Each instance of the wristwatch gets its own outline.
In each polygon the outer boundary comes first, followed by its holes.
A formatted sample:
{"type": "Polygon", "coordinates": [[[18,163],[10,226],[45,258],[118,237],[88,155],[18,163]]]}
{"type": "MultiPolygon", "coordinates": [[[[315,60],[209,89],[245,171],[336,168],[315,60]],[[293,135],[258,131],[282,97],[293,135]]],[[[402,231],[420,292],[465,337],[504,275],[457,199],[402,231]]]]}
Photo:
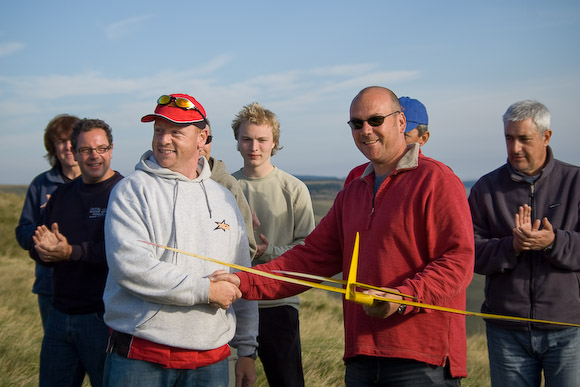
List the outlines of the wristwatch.
{"type": "Polygon", "coordinates": [[[553,242],[548,246],[543,249],[544,254],[545,253],[549,253],[553,250],[554,244],[554,242],[553,242]]]}

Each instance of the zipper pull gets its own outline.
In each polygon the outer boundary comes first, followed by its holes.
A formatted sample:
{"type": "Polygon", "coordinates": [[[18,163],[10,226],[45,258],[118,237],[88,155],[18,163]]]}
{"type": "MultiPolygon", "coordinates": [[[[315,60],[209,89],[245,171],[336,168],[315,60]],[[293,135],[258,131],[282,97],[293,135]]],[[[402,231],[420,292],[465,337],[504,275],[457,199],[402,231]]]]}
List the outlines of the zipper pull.
{"type": "Polygon", "coordinates": [[[370,213],[369,214],[367,223],[366,228],[366,230],[368,230],[370,229],[370,225],[374,214],[374,206],[373,206],[370,213]]]}

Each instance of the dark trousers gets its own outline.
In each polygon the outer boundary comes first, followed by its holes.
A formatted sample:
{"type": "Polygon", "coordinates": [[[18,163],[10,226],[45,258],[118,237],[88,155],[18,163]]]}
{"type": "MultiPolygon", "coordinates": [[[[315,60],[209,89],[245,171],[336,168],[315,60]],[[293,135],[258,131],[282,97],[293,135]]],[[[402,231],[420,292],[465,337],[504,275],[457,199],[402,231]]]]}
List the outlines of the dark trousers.
{"type": "Polygon", "coordinates": [[[107,342],[109,335],[109,330],[103,320],[101,313],[82,314],[74,315],[64,313],[54,307],[50,310],[42,344],[40,358],[39,387],[78,387],[82,385],[86,372],[89,376],[92,387],[102,387],[103,373],[107,342]]]}
{"type": "Polygon", "coordinates": [[[357,356],[346,360],[346,366],[345,383],[347,387],[406,387],[461,386],[461,378],[451,378],[448,366],[444,367],[431,365],[413,360],[394,358],[383,358],[367,356],[357,356]]]}
{"type": "Polygon", "coordinates": [[[258,344],[259,342],[258,354],[263,365],[269,385],[273,387],[300,387],[304,386],[304,379],[302,366],[298,311],[294,307],[288,306],[281,306],[269,308],[260,308],[259,313],[259,329],[258,344]]]}

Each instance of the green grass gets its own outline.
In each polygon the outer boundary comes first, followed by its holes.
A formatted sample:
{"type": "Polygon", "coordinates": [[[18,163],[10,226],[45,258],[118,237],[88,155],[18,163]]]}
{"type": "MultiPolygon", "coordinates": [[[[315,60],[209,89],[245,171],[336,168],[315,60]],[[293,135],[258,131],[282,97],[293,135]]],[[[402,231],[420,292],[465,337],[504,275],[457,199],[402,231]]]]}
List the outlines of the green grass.
{"type": "Polygon", "coordinates": [[[42,329],[36,303],[36,298],[31,292],[32,285],[34,278],[34,263],[16,242],[14,229],[17,224],[23,201],[23,196],[10,193],[0,193],[0,243],[2,247],[0,255],[0,295],[0,360],[0,386],[30,386],[38,384],[38,357],[42,335],[42,329]]]}
{"type": "MultiPolygon", "coordinates": [[[[35,297],[31,292],[34,275],[34,263],[15,241],[14,232],[20,213],[25,189],[12,189],[8,193],[0,187],[0,264],[0,355],[0,387],[38,386],[38,361],[42,336],[42,330],[35,297]]],[[[321,290],[313,289],[300,295],[302,303],[300,317],[304,372],[307,386],[327,387],[344,385],[344,366],[342,360],[344,345],[342,310],[342,300],[321,290]]],[[[468,316],[468,372],[470,376],[462,381],[462,386],[489,386],[489,378],[486,341],[481,329],[482,323],[481,319],[468,316]]],[[[483,281],[477,276],[469,290],[468,300],[474,311],[479,309],[481,302],[483,281]]],[[[321,196],[314,199],[315,207],[320,211],[327,211],[333,200],[321,196]]],[[[256,361],[258,378],[256,387],[268,386],[260,362],[256,361]]]]}
{"type": "Polygon", "coordinates": [[[10,257],[18,256],[25,254],[15,240],[15,228],[18,222],[24,200],[24,196],[11,193],[6,193],[2,192],[0,195],[0,246],[2,246],[1,253],[2,255],[10,257]]]}

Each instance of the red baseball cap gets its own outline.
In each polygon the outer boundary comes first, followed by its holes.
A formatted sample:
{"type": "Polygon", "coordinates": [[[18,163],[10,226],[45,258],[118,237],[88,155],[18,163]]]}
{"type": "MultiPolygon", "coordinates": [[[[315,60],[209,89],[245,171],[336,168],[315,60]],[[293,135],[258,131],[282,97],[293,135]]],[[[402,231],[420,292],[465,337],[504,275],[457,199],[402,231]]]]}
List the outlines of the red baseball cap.
{"type": "MultiPolygon", "coordinates": [[[[207,116],[205,110],[201,104],[191,96],[186,94],[171,94],[162,96],[158,99],[158,103],[153,114],[146,115],[141,118],[141,122],[149,122],[154,121],[158,116],[178,124],[190,124],[198,122],[207,122],[206,120],[207,116]],[[185,99],[191,102],[192,106],[186,107],[179,107],[178,105],[181,99],[185,99]]],[[[181,101],[184,102],[187,104],[187,101],[181,101]]]]}

